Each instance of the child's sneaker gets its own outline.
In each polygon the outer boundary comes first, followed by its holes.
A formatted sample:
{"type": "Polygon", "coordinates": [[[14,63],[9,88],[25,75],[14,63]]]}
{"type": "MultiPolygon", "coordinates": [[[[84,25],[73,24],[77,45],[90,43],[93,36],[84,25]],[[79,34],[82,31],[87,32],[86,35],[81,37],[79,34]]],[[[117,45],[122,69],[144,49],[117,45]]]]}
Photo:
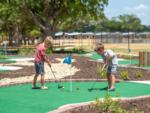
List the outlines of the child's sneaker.
{"type": "Polygon", "coordinates": [[[34,86],[32,86],[32,89],[40,89],[40,87],[34,86]]]}
{"type": "Polygon", "coordinates": [[[109,89],[108,85],[107,87],[101,88],[101,90],[108,90],[109,89]]]}
{"type": "Polygon", "coordinates": [[[42,91],[43,90],[47,90],[49,88],[45,86],[41,86],[42,91]]]}
{"type": "Polygon", "coordinates": [[[109,88],[108,91],[115,91],[115,90],[114,86],[113,88],[109,88]]]}

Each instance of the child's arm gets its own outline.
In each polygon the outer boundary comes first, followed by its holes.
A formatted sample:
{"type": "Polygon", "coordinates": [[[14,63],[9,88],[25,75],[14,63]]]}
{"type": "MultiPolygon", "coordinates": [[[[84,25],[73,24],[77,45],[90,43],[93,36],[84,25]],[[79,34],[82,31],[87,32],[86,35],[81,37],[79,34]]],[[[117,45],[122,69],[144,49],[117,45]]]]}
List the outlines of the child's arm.
{"type": "Polygon", "coordinates": [[[101,71],[103,71],[105,67],[106,67],[108,63],[107,62],[105,58],[104,63],[102,67],[101,71]]]}
{"type": "Polygon", "coordinates": [[[51,68],[51,63],[47,55],[44,55],[44,59],[46,63],[47,61],[47,63],[51,68]]]}
{"type": "Polygon", "coordinates": [[[41,51],[41,55],[43,56],[45,62],[51,67],[51,63],[48,57],[45,52],[45,50],[43,51],[41,51]]]}

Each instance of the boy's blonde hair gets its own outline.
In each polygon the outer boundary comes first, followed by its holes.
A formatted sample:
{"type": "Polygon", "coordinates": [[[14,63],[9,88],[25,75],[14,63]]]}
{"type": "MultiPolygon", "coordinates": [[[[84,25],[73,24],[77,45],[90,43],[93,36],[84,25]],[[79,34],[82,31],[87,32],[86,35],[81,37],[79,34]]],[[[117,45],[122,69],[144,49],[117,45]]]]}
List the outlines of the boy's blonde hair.
{"type": "Polygon", "coordinates": [[[96,46],[95,51],[102,50],[104,50],[104,45],[102,43],[98,43],[96,46]]]}
{"type": "Polygon", "coordinates": [[[51,36],[47,36],[44,41],[44,44],[49,45],[51,47],[52,47],[52,43],[53,39],[51,36]]]}

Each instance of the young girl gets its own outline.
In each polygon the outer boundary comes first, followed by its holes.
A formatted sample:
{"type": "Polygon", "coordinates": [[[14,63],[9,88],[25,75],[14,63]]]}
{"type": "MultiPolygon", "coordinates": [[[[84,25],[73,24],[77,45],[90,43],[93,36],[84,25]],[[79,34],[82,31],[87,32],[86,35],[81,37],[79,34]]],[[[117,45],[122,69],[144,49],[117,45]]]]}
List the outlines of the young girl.
{"type": "Polygon", "coordinates": [[[34,59],[35,67],[36,74],[35,75],[33,79],[33,84],[32,88],[35,89],[39,88],[36,86],[37,79],[40,74],[41,76],[41,89],[46,90],[44,89],[48,89],[49,88],[45,86],[45,82],[44,75],[45,71],[44,73],[44,62],[47,62],[49,66],[51,66],[51,62],[50,61],[46,56],[46,50],[50,47],[52,47],[52,37],[46,37],[43,43],[39,44],[37,47],[34,59]]]}

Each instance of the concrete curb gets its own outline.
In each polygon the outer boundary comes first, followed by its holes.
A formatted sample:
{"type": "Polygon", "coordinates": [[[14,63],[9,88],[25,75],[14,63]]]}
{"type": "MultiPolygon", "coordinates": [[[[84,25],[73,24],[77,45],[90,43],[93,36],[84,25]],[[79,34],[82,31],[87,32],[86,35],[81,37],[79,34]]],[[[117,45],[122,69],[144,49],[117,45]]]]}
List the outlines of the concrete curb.
{"type": "MultiPolygon", "coordinates": [[[[70,104],[64,105],[55,110],[48,112],[46,113],[64,113],[70,110],[75,109],[81,107],[79,108],[84,107],[89,105],[93,102],[96,102],[94,101],[90,101],[88,102],[84,102],[80,103],[70,104]]],[[[123,103],[130,101],[143,99],[150,98],[150,95],[147,95],[145,96],[132,97],[128,98],[124,97],[122,98],[113,98],[113,100],[121,99],[119,100],[123,103]]],[[[99,100],[103,101],[103,99],[101,99],[99,100]]]]}

